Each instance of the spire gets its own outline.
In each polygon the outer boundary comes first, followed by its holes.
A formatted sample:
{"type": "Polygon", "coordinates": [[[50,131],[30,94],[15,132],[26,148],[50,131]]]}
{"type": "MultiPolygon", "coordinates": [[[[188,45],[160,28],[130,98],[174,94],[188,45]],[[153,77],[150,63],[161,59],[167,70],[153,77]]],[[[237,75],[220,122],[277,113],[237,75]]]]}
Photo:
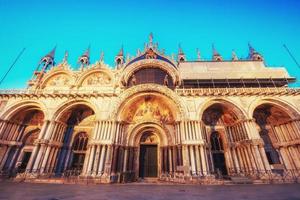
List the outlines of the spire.
{"type": "Polygon", "coordinates": [[[232,50],[232,61],[237,61],[238,59],[238,58],[234,50],[232,50]]]}
{"type": "Polygon", "coordinates": [[[153,35],[152,31],[149,35],[149,47],[152,47],[153,45],[153,35]]]}
{"type": "Polygon", "coordinates": [[[124,52],[123,47],[123,45],[122,45],[120,50],[118,54],[116,55],[119,56],[123,56],[124,52]]]}
{"type": "Polygon", "coordinates": [[[186,61],[186,58],[181,46],[181,44],[179,44],[178,47],[178,51],[177,60],[178,62],[182,62],[186,61]]]}
{"type": "Polygon", "coordinates": [[[183,50],[181,46],[181,44],[179,44],[178,47],[178,55],[183,55],[184,54],[183,50]]]}
{"type": "Polygon", "coordinates": [[[120,51],[119,52],[115,57],[115,62],[118,69],[124,64],[124,51],[123,46],[122,44],[120,51]]]}
{"type": "Polygon", "coordinates": [[[104,53],[105,52],[101,51],[100,56],[100,62],[103,62],[104,60],[104,53]]]}
{"type": "Polygon", "coordinates": [[[43,57],[41,59],[39,65],[42,64],[43,64],[43,66],[42,71],[46,70],[48,67],[52,65],[53,66],[55,65],[54,56],[55,56],[56,46],[50,51],[50,52],[43,57]]]}
{"type": "Polygon", "coordinates": [[[64,55],[63,62],[67,62],[68,60],[68,51],[66,50],[64,55]]]}
{"type": "Polygon", "coordinates": [[[221,55],[219,54],[214,45],[215,44],[212,44],[213,58],[212,56],[213,61],[222,61],[223,60],[221,55]]]}
{"type": "Polygon", "coordinates": [[[81,69],[83,69],[83,67],[89,65],[90,63],[90,45],[85,52],[84,52],[82,56],[79,57],[78,62],[79,63],[81,63],[81,69]]]}
{"type": "Polygon", "coordinates": [[[250,55],[254,54],[256,51],[255,50],[250,43],[251,42],[248,42],[249,54],[250,55]]]}
{"type": "Polygon", "coordinates": [[[197,47],[196,51],[197,53],[197,60],[200,61],[201,61],[201,56],[200,51],[197,47]]]}
{"type": "Polygon", "coordinates": [[[248,43],[249,52],[248,59],[255,61],[263,61],[263,59],[262,55],[255,50],[251,45],[252,44],[248,43]]]}

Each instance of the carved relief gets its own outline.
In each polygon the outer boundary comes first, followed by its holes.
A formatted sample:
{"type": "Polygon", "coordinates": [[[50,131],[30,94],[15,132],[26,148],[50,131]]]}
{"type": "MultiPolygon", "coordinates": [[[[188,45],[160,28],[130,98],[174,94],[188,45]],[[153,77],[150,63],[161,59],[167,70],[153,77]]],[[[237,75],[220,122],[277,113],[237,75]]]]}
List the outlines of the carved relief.
{"type": "Polygon", "coordinates": [[[59,87],[63,86],[63,87],[68,85],[70,84],[70,80],[69,76],[68,76],[64,74],[59,74],[61,75],[57,75],[53,77],[48,81],[46,86],[55,87],[59,87]]]}
{"type": "Polygon", "coordinates": [[[111,79],[107,74],[103,73],[94,73],[90,75],[83,81],[82,86],[100,85],[105,85],[110,83],[111,81],[111,79]]]}

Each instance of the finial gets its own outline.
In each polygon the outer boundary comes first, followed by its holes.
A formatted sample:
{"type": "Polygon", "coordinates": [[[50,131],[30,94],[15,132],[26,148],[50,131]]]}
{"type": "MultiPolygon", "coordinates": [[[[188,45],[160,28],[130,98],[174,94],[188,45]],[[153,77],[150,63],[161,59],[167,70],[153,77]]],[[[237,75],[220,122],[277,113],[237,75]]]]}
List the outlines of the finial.
{"type": "Polygon", "coordinates": [[[262,55],[261,55],[253,48],[249,42],[248,41],[249,52],[248,59],[255,61],[263,61],[263,59],[262,55]]]}
{"type": "Polygon", "coordinates": [[[68,51],[66,50],[64,55],[63,62],[67,62],[68,60],[68,51]]]}
{"type": "Polygon", "coordinates": [[[83,67],[90,64],[89,60],[90,58],[90,44],[89,46],[82,56],[79,57],[78,62],[79,63],[81,63],[81,69],[83,69],[83,67]]]}
{"type": "Polygon", "coordinates": [[[216,49],[213,43],[212,46],[213,55],[219,55],[219,54],[216,49]]]}
{"type": "Polygon", "coordinates": [[[222,61],[223,60],[222,57],[217,51],[214,45],[215,44],[212,44],[213,58],[212,56],[213,61],[222,61]]]}
{"type": "Polygon", "coordinates": [[[186,60],[185,55],[181,47],[181,44],[179,44],[178,47],[178,52],[177,61],[180,62],[184,62],[186,60]]]}
{"type": "Polygon", "coordinates": [[[238,58],[234,50],[232,50],[232,61],[237,61],[238,59],[238,58]]]}
{"type": "Polygon", "coordinates": [[[104,53],[105,52],[101,51],[100,56],[100,62],[103,62],[104,60],[104,53]]]}
{"type": "Polygon", "coordinates": [[[123,50],[123,45],[122,45],[118,54],[116,55],[119,56],[123,56],[124,51],[123,50]]]}
{"type": "Polygon", "coordinates": [[[152,31],[149,35],[149,45],[152,46],[153,42],[153,35],[152,31]]]}
{"type": "Polygon", "coordinates": [[[197,60],[200,61],[201,61],[201,56],[200,51],[197,47],[196,51],[197,53],[197,60]]]}
{"type": "Polygon", "coordinates": [[[137,49],[137,55],[140,56],[141,54],[141,53],[140,49],[137,49]]]}
{"type": "Polygon", "coordinates": [[[184,54],[180,43],[178,45],[178,53],[179,55],[184,54]]]}

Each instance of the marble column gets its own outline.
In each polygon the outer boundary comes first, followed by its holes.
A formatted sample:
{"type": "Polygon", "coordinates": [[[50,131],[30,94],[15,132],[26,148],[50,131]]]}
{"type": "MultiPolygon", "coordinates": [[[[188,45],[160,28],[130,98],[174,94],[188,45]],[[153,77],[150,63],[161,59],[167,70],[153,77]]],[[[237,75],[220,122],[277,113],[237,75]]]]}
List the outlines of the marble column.
{"type": "Polygon", "coordinates": [[[196,144],[195,149],[196,163],[197,175],[200,176],[202,175],[201,170],[201,163],[199,150],[199,146],[197,145],[196,144]]]}
{"type": "Polygon", "coordinates": [[[202,144],[200,147],[201,164],[202,168],[202,172],[204,176],[208,174],[207,161],[204,149],[204,147],[202,144]]]}
{"type": "Polygon", "coordinates": [[[98,171],[98,168],[100,156],[100,145],[95,145],[96,151],[96,153],[94,159],[94,163],[92,173],[92,175],[95,175],[93,176],[97,175],[98,171]]]}
{"type": "Polygon", "coordinates": [[[89,157],[88,165],[87,170],[87,175],[91,175],[92,171],[93,162],[94,162],[95,149],[95,145],[93,145],[90,147],[91,149],[89,157]]]}
{"type": "Polygon", "coordinates": [[[101,152],[99,165],[98,170],[98,175],[102,175],[104,172],[105,157],[106,151],[106,146],[104,145],[100,145],[102,146],[101,148],[101,152]]]}

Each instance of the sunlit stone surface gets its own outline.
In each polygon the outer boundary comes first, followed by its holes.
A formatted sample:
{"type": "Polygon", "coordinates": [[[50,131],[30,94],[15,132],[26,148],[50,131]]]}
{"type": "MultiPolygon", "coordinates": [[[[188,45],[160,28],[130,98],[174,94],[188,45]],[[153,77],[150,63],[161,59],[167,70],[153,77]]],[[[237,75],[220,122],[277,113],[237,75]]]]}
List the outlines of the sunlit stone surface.
{"type": "Polygon", "coordinates": [[[118,183],[137,182],[150,180],[177,183],[217,184],[238,183],[291,183],[300,181],[300,91],[295,88],[288,88],[286,84],[294,80],[285,69],[265,66],[262,56],[250,46],[249,57],[245,60],[240,60],[235,56],[231,61],[224,61],[214,48],[212,61],[188,61],[180,47],[177,59],[165,55],[150,39],[144,50],[133,57],[124,58],[123,48],[116,57],[116,64],[113,68],[105,64],[102,59],[94,64],[89,63],[89,49],[79,58],[80,68],[75,70],[69,66],[66,55],[63,61],[54,66],[54,50],[42,58],[40,67],[29,82],[27,89],[0,91],[0,170],[2,179],[10,178],[17,181],[68,183],[118,183]]]}

